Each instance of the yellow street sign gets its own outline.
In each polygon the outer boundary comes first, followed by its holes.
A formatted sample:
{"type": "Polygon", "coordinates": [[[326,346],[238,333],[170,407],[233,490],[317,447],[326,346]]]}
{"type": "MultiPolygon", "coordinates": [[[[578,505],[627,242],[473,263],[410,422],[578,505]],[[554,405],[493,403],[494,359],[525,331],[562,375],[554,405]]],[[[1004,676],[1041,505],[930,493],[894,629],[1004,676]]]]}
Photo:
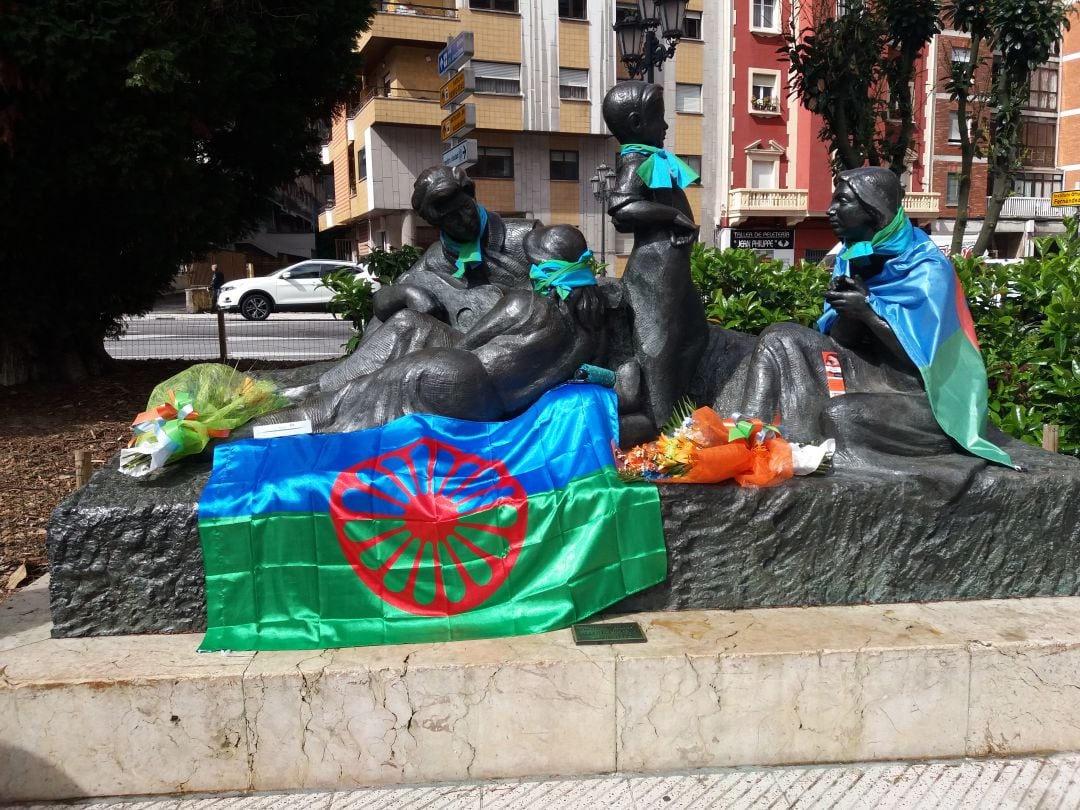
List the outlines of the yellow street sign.
{"type": "Polygon", "coordinates": [[[441,121],[441,136],[443,141],[456,137],[463,137],[474,129],[476,125],[475,112],[475,105],[470,103],[459,107],[441,121]]]}
{"type": "Polygon", "coordinates": [[[473,92],[475,88],[471,67],[467,65],[464,69],[456,73],[446,82],[442,86],[440,92],[440,106],[445,108],[473,92]]]}
{"type": "Polygon", "coordinates": [[[1051,207],[1080,206],[1080,190],[1071,190],[1069,191],[1053,192],[1051,196],[1051,207]]]}

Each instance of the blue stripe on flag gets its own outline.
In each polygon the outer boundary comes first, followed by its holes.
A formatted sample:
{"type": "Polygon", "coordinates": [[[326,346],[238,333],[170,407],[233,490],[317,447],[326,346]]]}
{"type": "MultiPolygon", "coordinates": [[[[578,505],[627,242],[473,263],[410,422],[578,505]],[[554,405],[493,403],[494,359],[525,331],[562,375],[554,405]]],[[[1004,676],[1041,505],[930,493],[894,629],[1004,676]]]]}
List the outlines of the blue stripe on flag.
{"type": "MultiPolygon", "coordinates": [[[[612,464],[611,435],[618,436],[616,398],[612,390],[593,385],[565,385],[548,392],[526,412],[508,422],[492,423],[466,421],[431,415],[408,415],[379,428],[351,433],[292,436],[266,440],[240,440],[218,446],[214,456],[214,475],[204,491],[199,506],[199,519],[236,517],[279,512],[328,512],[331,488],[341,472],[371,458],[406,446],[427,435],[487,460],[502,460],[529,495],[566,487],[570,481],[612,464]],[[249,486],[236,487],[238,481],[249,486]]],[[[474,484],[479,498],[489,499],[499,496],[478,479],[474,484]]],[[[439,471],[449,470],[450,458],[435,460],[439,471]]]]}

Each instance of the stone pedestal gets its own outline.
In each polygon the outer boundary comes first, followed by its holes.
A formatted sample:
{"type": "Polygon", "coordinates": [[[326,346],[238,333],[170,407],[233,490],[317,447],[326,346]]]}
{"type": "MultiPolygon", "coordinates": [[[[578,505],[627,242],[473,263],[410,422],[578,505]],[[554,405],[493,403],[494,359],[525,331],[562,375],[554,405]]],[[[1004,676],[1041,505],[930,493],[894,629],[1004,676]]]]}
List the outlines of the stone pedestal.
{"type": "MultiPolygon", "coordinates": [[[[660,487],[669,561],[668,581],[627,599],[609,611],[736,608],[1080,595],[1080,462],[1016,443],[1009,448],[1026,472],[987,467],[969,481],[953,479],[949,485],[912,476],[868,476],[841,469],[828,476],[797,479],[771,489],[742,489],[733,485],[660,487]]],[[[57,637],[201,631],[205,626],[205,597],[201,551],[197,531],[197,500],[210,472],[208,459],[191,459],[148,481],[133,481],[108,467],[56,509],[48,529],[54,633],[57,637]]]]}

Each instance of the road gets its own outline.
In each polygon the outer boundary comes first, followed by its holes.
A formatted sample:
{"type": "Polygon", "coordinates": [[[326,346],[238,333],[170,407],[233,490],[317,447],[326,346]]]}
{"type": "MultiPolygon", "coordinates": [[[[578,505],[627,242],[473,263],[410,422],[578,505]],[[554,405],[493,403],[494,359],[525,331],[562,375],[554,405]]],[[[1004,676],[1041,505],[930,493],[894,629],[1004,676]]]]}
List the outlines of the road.
{"type": "MultiPolygon", "coordinates": [[[[323,313],[279,313],[262,322],[248,321],[237,315],[225,315],[225,329],[228,358],[233,359],[300,360],[330,359],[342,356],[342,346],[351,334],[350,324],[323,313]]],[[[105,349],[116,359],[198,359],[215,360],[219,357],[217,317],[212,314],[151,313],[146,316],[125,320],[126,330],[119,340],[105,340],[105,349]]]]}

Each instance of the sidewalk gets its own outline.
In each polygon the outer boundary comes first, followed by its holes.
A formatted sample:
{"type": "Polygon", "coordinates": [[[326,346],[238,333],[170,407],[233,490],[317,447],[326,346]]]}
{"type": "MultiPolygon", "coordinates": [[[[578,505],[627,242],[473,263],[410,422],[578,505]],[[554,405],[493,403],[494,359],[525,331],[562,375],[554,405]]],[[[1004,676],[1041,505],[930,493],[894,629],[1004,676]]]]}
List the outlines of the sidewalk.
{"type": "Polygon", "coordinates": [[[199,795],[185,798],[173,797],[99,800],[83,803],[37,804],[19,806],[38,808],[76,807],[121,810],[255,810],[266,808],[317,808],[328,810],[497,810],[637,810],[699,808],[734,810],[765,808],[840,810],[871,810],[949,808],[1000,810],[1055,810],[1080,807],[1080,754],[1062,754],[1040,758],[748,769],[715,769],[664,775],[617,775],[589,778],[541,780],[508,780],[324,792],[199,795]]]}

